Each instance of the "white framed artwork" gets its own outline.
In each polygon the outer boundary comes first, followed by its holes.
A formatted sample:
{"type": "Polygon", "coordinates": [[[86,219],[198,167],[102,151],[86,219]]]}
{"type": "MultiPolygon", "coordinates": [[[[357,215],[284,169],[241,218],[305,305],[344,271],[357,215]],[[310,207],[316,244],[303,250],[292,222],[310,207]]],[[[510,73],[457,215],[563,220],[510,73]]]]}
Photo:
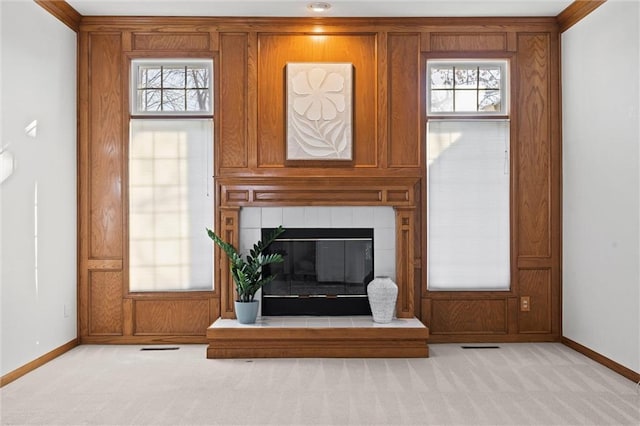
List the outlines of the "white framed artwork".
{"type": "Polygon", "coordinates": [[[352,137],[352,123],[353,65],[349,63],[287,63],[286,68],[287,113],[286,118],[286,160],[327,160],[348,161],[353,160],[352,137]]]}

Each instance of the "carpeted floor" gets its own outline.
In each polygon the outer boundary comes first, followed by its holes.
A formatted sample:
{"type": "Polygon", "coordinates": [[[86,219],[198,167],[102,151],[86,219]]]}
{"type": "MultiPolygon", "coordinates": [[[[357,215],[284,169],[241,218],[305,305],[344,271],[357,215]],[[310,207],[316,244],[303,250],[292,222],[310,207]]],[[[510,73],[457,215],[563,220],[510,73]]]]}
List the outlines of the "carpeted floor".
{"type": "Polygon", "coordinates": [[[632,382],[560,344],[500,344],[500,349],[462,349],[459,344],[430,345],[431,357],[427,359],[290,359],[206,360],[206,345],[180,345],[179,350],[141,351],[141,346],[80,346],[1,389],[1,424],[69,425],[90,424],[113,425],[203,425],[207,424],[240,425],[258,424],[279,425],[580,425],[640,425],[640,388],[632,382]]]}

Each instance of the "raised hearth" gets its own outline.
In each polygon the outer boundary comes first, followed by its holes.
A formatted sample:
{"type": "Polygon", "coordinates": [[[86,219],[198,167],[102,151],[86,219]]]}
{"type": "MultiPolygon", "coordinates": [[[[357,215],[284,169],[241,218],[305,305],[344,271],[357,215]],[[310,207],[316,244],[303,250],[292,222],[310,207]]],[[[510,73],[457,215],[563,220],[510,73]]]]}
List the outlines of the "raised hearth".
{"type": "Polygon", "coordinates": [[[263,317],[254,324],[244,325],[232,319],[218,319],[207,330],[208,349],[206,358],[290,358],[295,357],[318,358],[381,358],[428,357],[428,349],[427,342],[429,334],[428,328],[415,318],[403,319],[394,319],[390,324],[376,324],[370,316],[337,317],[297,316],[278,316],[276,317],[263,317]]]}

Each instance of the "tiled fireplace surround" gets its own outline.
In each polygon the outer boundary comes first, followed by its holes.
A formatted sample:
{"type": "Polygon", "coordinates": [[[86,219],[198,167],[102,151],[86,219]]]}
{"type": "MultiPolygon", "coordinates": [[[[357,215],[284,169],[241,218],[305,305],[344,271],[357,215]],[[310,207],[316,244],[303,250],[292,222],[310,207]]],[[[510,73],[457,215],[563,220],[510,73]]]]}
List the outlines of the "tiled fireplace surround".
{"type": "Polygon", "coordinates": [[[273,228],[281,225],[286,228],[374,228],[374,276],[386,275],[396,280],[395,225],[395,217],[394,208],[387,206],[351,206],[335,207],[309,206],[297,206],[295,207],[245,207],[240,210],[239,225],[239,249],[245,255],[253,244],[261,238],[261,228],[273,228]]]}

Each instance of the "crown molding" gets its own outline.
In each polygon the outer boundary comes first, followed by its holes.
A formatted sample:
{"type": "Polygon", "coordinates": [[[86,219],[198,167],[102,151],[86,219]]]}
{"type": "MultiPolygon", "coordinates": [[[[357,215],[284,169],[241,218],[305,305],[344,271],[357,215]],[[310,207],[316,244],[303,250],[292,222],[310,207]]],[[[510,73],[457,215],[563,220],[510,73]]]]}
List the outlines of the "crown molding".
{"type": "Polygon", "coordinates": [[[580,21],[605,2],[607,0],[576,0],[556,16],[560,32],[564,32],[580,21]]]}
{"type": "Polygon", "coordinates": [[[39,5],[74,31],[79,32],[80,24],[83,16],[64,0],[33,0],[39,5]]]}

